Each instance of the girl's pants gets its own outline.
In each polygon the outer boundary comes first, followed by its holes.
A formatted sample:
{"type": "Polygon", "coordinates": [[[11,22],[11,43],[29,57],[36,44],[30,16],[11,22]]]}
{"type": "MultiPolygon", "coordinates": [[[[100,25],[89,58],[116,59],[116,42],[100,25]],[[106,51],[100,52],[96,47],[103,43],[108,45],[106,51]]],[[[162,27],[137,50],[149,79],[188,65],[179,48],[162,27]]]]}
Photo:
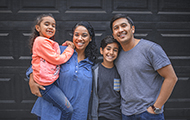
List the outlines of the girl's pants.
{"type": "Polygon", "coordinates": [[[73,112],[73,108],[65,95],[61,89],[54,83],[48,86],[43,86],[47,89],[45,90],[41,90],[40,88],[40,91],[42,95],[43,98],[47,101],[51,103],[62,111],[61,118],[61,120],[66,120],[71,118],[73,112]]]}

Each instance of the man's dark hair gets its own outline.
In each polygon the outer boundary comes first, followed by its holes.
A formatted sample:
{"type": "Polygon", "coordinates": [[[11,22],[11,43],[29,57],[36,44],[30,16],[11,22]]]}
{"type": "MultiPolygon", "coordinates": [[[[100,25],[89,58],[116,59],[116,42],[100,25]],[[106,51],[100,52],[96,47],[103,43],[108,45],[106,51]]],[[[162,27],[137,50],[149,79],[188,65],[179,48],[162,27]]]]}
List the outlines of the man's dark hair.
{"type": "Polygon", "coordinates": [[[120,18],[126,18],[131,26],[131,27],[134,26],[134,23],[130,17],[124,14],[117,14],[113,16],[110,22],[110,27],[112,32],[113,32],[112,27],[114,26],[112,26],[114,21],[120,18]]]}

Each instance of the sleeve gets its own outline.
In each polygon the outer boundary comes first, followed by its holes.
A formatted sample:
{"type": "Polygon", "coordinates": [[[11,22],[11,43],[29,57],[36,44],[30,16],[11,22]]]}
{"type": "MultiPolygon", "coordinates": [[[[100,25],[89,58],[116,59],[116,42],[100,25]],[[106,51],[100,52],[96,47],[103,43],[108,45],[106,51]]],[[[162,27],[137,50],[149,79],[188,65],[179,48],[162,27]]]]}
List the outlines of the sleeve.
{"type": "MultiPolygon", "coordinates": [[[[49,40],[45,39],[41,39],[34,42],[38,42],[36,43],[34,49],[35,47],[35,51],[38,55],[39,56],[52,64],[57,65],[58,65],[62,64],[66,62],[70,59],[74,52],[74,49],[70,48],[72,47],[67,47],[64,52],[60,55],[61,54],[57,54],[57,53],[52,47],[52,42],[49,40]]],[[[59,49],[59,44],[58,47],[59,49]]]]}
{"type": "Polygon", "coordinates": [[[151,61],[152,67],[153,65],[154,70],[157,70],[170,64],[171,64],[171,63],[168,57],[160,45],[156,44],[155,44],[151,46],[149,52],[149,58],[151,61]]]}
{"type": "Polygon", "coordinates": [[[30,78],[30,74],[33,72],[32,65],[26,70],[26,76],[29,80],[30,78]]]}

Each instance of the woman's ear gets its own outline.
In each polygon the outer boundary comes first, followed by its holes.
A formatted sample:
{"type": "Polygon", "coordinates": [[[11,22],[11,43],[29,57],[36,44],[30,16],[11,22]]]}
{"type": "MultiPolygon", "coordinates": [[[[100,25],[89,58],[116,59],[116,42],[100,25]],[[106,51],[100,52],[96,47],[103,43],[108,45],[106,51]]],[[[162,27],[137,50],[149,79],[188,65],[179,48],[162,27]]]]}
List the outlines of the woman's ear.
{"type": "Polygon", "coordinates": [[[103,52],[102,47],[100,47],[100,53],[102,56],[103,52]]]}

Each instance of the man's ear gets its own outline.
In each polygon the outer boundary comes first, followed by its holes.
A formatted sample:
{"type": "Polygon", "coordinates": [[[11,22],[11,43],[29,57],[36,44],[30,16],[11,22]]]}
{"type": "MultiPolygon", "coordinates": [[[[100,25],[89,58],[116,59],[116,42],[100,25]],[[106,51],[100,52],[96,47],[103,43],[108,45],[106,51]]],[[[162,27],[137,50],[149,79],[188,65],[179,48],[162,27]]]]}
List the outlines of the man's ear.
{"type": "Polygon", "coordinates": [[[112,31],[112,35],[114,39],[116,39],[113,33],[112,31]]]}
{"type": "Polygon", "coordinates": [[[102,56],[103,52],[102,47],[100,47],[100,53],[102,56]]]}
{"type": "Polygon", "coordinates": [[[39,25],[35,25],[35,29],[39,32],[40,30],[40,26],[39,25]]]}
{"type": "Polygon", "coordinates": [[[132,31],[134,35],[135,32],[135,26],[132,26],[132,31]]]}

